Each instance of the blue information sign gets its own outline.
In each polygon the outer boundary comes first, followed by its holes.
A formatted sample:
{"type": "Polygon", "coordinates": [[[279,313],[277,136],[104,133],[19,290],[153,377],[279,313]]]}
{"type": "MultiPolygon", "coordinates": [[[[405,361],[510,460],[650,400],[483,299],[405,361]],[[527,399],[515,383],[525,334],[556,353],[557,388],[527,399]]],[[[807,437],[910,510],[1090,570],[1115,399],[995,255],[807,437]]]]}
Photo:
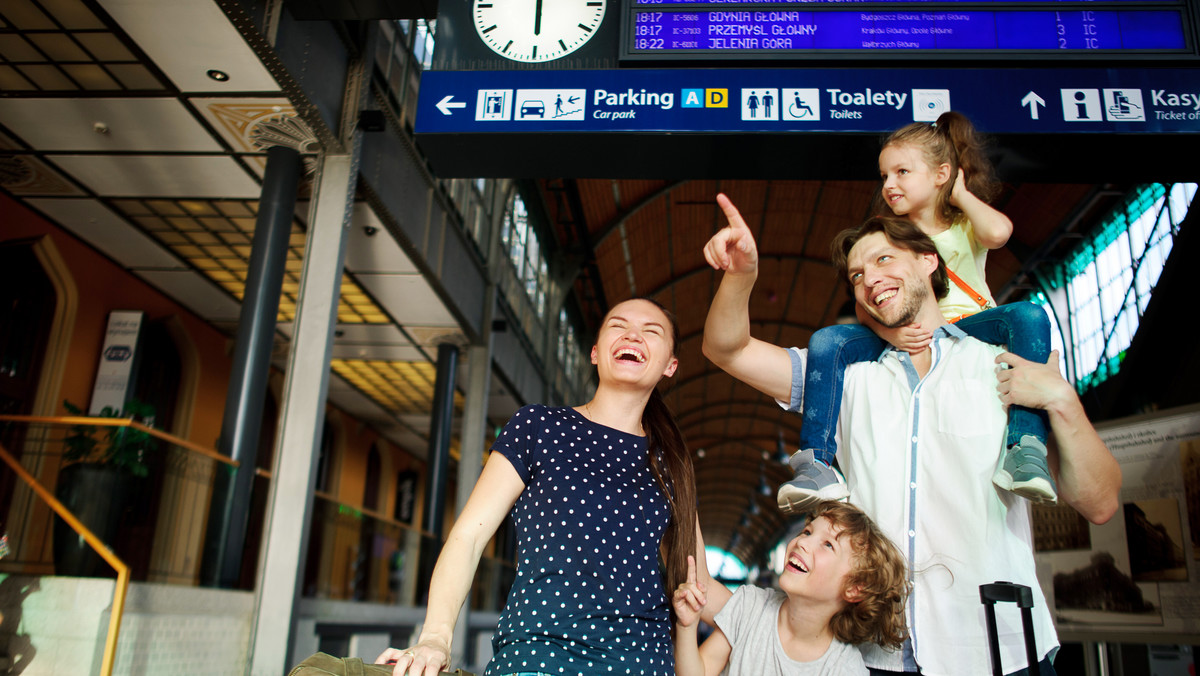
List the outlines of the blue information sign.
{"type": "Polygon", "coordinates": [[[887,132],[913,121],[933,121],[946,110],[962,111],[987,133],[1200,133],[1200,68],[1030,69],[959,69],[675,69],[459,71],[429,71],[423,74],[415,132],[433,134],[662,132],[675,133],[708,133],[887,132]]]}

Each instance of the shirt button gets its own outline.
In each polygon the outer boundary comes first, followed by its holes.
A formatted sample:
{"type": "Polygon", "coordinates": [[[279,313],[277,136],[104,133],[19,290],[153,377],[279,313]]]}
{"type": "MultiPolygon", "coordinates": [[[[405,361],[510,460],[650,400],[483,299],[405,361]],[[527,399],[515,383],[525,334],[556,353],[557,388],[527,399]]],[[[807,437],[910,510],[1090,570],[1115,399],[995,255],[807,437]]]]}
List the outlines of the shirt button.
{"type": "Polygon", "coordinates": [[[911,439],[911,442],[916,443],[918,440],[919,439],[915,436],[914,435],[911,439]]]}
{"type": "Polygon", "coordinates": [[[909,537],[915,537],[915,530],[909,530],[908,533],[909,537]]]}
{"type": "Polygon", "coordinates": [[[916,484],[915,482],[911,482],[909,487],[914,489],[916,488],[916,484]]]}

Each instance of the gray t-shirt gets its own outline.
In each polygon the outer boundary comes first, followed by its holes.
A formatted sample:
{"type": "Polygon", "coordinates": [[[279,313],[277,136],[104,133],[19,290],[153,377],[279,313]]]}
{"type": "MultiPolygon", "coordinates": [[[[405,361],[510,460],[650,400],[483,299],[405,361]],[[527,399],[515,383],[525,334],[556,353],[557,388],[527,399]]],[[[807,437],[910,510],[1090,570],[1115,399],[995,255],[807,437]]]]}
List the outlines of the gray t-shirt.
{"type": "Polygon", "coordinates": [[[715,618],[716,625],[724,632],[732,648],[728,664],[723,673],[729,676],[771,676],[864,676],[868,672],[857,647],[833,640],[824,655],[815,661],[803,662],[792,659],[785,652],[779,639],[777,623],[780,608],[786,597],[785,592],[745,585],[738,588],[715,618]]]}

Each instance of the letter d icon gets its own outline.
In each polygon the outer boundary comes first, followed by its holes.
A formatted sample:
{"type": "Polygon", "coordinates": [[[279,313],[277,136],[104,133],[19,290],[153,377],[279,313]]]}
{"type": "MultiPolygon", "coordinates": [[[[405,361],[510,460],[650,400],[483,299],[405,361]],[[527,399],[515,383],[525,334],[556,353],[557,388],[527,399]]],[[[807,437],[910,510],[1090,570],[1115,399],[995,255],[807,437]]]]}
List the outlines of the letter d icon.
{"type": "Polygon", "coordinates": [[[728,107],[728,89],[706,89],[706,107],[713,107],[724,108],[728,107]]]}

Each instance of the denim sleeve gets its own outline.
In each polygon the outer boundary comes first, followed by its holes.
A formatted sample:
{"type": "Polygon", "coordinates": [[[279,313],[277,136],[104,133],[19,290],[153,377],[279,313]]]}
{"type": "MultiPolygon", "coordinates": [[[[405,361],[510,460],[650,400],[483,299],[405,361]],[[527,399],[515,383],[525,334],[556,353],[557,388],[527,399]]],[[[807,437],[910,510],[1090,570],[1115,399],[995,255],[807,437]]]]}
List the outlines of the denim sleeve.
{"type": "Polygon", "coordinates": [[[792,368],[792,382],[789,402],[784,402],[780,400],[775,400],[780,407],[793,412],[800,413],[803,409],[803,396],[807,359],[807,349],[793,347],[788,350],[792,368]]]}

